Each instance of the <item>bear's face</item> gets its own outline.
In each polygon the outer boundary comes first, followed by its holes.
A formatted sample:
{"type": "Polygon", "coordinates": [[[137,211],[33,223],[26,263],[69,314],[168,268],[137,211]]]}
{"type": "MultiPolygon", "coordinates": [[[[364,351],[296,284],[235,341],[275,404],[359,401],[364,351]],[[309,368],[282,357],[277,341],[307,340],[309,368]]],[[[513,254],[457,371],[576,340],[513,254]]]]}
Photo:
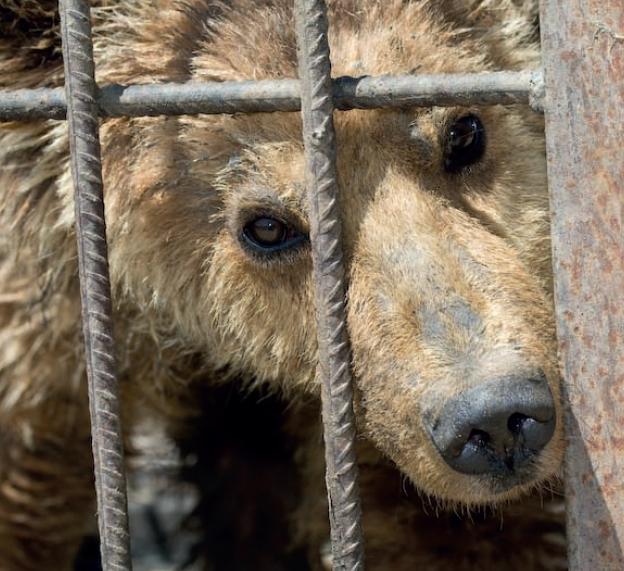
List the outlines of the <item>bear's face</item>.
{"type": "MultiPolygon", "coordinates": [[[[496,107],[344,112],[336,115],[339,178],[348,292],[348,326],[352,344],[357,418],[360,430],[424,492],[443,501],[477,504],[510,499],[556,473],[562,457],[562,417],[550,288],[548,208],[543,137],[539,121],[525,109],[496,107]]],[[[214,372],[268,383],[290,393],[318,393],[313,288],[300,121],[297,113],[108,121],[103,128],[113,275],[118,288],[142,307],[149,308],[191,348],[202,351],[214,372]]],[[[491,69],[484,45],[451,33],[416,4],[393,3],[392,28],[373,10],[360,22],[357,33],[346,23],[337,27],[332,43],[336,74],[475,71],[491,69]]],[[[273,23],[272,47],[253,58],[258,15],[232,16],[194,59],[195,79],[237,79],[296,75],[290,32],[284,24],[286,16],[275,9],[265,20],[273,23]]]]}

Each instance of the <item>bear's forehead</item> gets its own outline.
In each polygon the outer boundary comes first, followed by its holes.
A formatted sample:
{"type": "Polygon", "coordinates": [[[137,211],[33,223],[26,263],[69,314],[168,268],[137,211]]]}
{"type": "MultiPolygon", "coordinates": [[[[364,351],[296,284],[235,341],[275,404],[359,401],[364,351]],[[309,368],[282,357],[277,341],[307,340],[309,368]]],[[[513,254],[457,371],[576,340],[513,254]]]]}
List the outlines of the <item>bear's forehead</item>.
{"type": "MultiPolygon", "coordinates": [[[[429,2],[386,1],[350,2],[330,2],[330,27],[329,34],[334,76],[348,75],[352,76],[417,73],[446,73],[487,70],[491,66],[487,59],[487,50],[462,30],[441,19],[429,2]]],[[[192,61],[193,79],[225,81],[232,80],[292,78],[298,76],[297,67],[295,26],[291,0],[278,0],[272,3],[247,1],[245,10],[232,9],[225,12],[210,26],[194,52],[192,61]]]]}
{"type": "MultiPolygon", "coordinates": [[[[208,6],[207,0],[186,0],[170,3],[186,18],[198,14],[203,25],[186,26],[184,34],[165,34],[170,20],[161,20],[159,33],[147,34],[148,22],[140,33],[145,43],[160,43],[153,62],[144,49],[137,51],[142,71],[152,73],[152,65],[161,65],[168,49],[176,53],[159,77],[171,82],[179,69],[189,69],[187,80],[224,81],[297,77],[296,37],[291,0],[234,0],[217,14],[199,10],[198,6],[208,6]]],[[[488,51],[464,30],[443,19],[435,2],[394,0],[330,1],[330,37],[334,76],[478,71],[495,67],[488,60],[488,51]]],[[[249,196],[249,188],[264,189],[288,202],[299,203],[303,187],[304,171],[300,113],[276,113],[272,114],[240,114],[232,116],[186,116],[175,119],[177,135],[175,144],[184,158],[185,166],[197,181],[213,180],[216,173],[223,194],[249,196]]],[[[441,142],[450,117],[459,112],[452,109],[412,110],[337,111],[335,118],[338,143],[338,166],[343,185],[362,205],[373,187],[370,181],[381,180],[390,169],[416,180],[427,159],[436,163],[434,171],[439,171],[441,142]],[[414,136],[420,132],[426,140],[414,136]]],[[[114,58],[104,59],[104,66],[115,74],[114,58]]]]}

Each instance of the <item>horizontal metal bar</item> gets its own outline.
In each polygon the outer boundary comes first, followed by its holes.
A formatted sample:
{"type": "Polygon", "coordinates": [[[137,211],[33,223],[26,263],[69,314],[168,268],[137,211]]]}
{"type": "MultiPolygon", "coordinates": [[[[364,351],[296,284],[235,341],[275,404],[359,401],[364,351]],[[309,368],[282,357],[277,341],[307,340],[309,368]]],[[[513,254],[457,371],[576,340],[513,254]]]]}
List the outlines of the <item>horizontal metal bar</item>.
{"type": "MultiPolygon", "coordinates": [[[[543,83],[541,70],[516,72],[497,72],[470,74],[410,75],[367,77],[343,77],[332,80],[334,107],[341,110],[355,109],[426,107],[464,105],[529,104],[537,111],[542,111],[543,83]]],[[[254,112],[299,111],[301,106],[299,81],[294,79],[257,81],[134,85],[126,86],[114,84],[101,87],[97,99],[100,116],[141,116],[254,112]]],[[[25,120],[44,118],[64,119],[66,112],[65,94],[62,88],[41,88],[29,90],[0,91],[0,121],[25,120]]]]}

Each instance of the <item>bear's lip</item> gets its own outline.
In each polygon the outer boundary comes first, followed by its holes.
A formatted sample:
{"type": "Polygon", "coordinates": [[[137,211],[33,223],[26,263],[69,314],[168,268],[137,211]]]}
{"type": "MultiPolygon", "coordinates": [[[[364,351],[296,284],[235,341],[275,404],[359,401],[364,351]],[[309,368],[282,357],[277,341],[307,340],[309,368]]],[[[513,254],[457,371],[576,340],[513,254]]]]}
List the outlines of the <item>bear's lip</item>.
{"type": "Polygon", "coordinates": [[[537,466],[534,464],[517,469],[506,469],[506,471],[501,473],[484,474],[477,477],[495,494],[500,494],[508,492],[513,489],[519,487],[525,487],[537,482],[537,466]]]}

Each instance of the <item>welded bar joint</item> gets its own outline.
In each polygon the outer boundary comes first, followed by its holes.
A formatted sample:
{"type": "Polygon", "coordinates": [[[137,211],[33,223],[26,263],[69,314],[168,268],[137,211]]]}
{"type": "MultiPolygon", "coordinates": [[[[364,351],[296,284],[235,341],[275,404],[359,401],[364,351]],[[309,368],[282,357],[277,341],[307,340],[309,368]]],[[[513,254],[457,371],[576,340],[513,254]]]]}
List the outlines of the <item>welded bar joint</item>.
{"type": "Polygon", "coordinates": [[[355,450],[355,423],[352,399],[351,356],[346,326],[345,290],[336,164],[336,146],[334,129],[330,56],[327,34],[328,26],[325,3],[321,0],[295,0],[295,14],[302,99],[303,133],[306,163],[306,184],[308,200],[315,285],[315,294],[318,334],[318,374],[321,384],[326,467],[326,478],[331,532],[333,569],[341,571],[362,570],[364,556],[357,466],[355,450]]]}
{"type": "Polygon", "coordinates": [[[123,447],[112,326],[112,312],[108,265],[96,93],[89,4],[87,0],[60,0],[60,8],[71,158],[71,168],[75,191],[75,212],[83,328],[85,344],[91,424],[102,561],[104,571],[131,570],[123,447]]]}
{"type": "MultiPolygon", "coordinates": [[[[466,105],[528,104],[536,111],[542,111],[543,83],[541,70],[516,72],[497,72],[470,74],[410,75],[369,77],[342,77],[332,80],[332,92],[334,108],[342,110],[466,105]]],[[[114,84],[102,87],[96,94],[100,116],[142,116],[255,112],[298,111],[301,105],[299,80],[294,79],[252,81],[133,85],[126,86],[114,84]]],[[[67,110],[63,88],[41,88],[0,92],[0,121],[37,119],[41,118],[64,119],[67,110]]]]}

